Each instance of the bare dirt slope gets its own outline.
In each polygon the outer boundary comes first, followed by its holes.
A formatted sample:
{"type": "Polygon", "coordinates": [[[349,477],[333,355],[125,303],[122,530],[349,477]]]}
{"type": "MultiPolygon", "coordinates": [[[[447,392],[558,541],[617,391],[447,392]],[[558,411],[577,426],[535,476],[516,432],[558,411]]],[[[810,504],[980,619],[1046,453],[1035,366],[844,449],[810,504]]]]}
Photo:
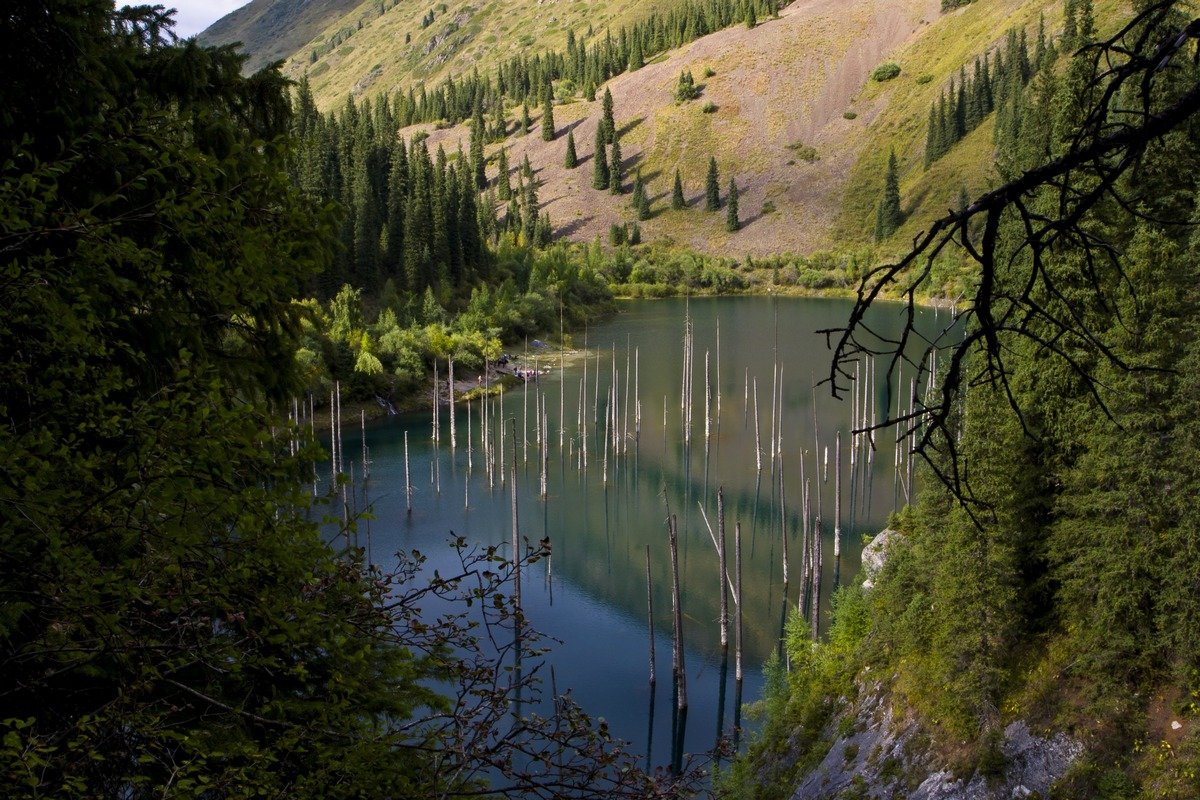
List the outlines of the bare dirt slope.
{"type": "MultiPolygon", "coordinates": [[[[634,219],[628,203],[634,169],[641,165],[653,201],[654,217],[641,225],[645,240],[668,239],[703,251],[733,255],[815,251],[834,247],[830,232],[841,205],[847,176],[860,156],[868,126],[889,100],[885,93],[868,102],[855,101],[875,67],[938,18],[939,0],[797,0],[776,19],[762,21],[754,30],[738,27],[717,32],[633,73],[621,75],[610,82],[627,175],[625,196],[618,197],[591,188],[593,143],[600,110],[600,102],[572,102],[554,109],[559,136],[549,143],[541,141],[536,115],[532,133],[506,142],[514,171],[527,153],[540,182],[539,198],[555,224],[556,234],[581,241],[607,235],[610,225],[634,219]],[[738,181],[742,229],[733,235],[725,232],[725,214],[703,212],[704,178],[710,154],[719,162],[723,199],[731,175],[738,181]],[[699,100],[677,105],[672,99],[678,75],[689,69],[704,89],[699,100]],[[680,168],[690,209],[678,212],[669,210],[674,169],[680,168]],[[567,129],[573,130],[581,165],[568,171],[563,165],[567,129]],[[815,148],[818,159],[810,163],[798,156],[799,145],[815,148]],[[714,114],[702,111],[706,102],[718,107],[714,114]]],[[[430,132],[431,147],[442,144],[449,153],[467,145],[465,127],[430,132]]]]}

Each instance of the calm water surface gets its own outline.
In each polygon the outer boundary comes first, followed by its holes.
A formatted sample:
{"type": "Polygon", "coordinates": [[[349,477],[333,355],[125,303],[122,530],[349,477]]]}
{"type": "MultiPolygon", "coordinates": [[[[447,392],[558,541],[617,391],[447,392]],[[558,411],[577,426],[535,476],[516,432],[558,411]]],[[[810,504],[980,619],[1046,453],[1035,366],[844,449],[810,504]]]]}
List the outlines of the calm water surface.
{"type": "MultiPolygon", "coordinates": [[[[864,364],[858,402],[834,400],[819,382],[828,372],[829,352],[818,330],[843,324],[850,308],[845,300],[739,297],[624,302],[616,318],[573,337],[587,359],[576,357],[560,371],[557,353],[538,360],[552,371],[490,406],[492,435],[498,445],[496,414],[517,430],[518,499],[521,534],[532,544],[547,536],[553,544],[552,573],[542,561],[525,574],[522,603],[532,626],[560,641],[549,658],[559,691],[566,690],[655,766],[671,762],[671,607],[667,509],[679,519],[681,588],[689,705],[683,750],[704,752],[735,723],[732,632],[726,670],[719,642],[718,561],[701,509],[716,527],[716,490],[724,487],[731,573],[734,523],[742,524],[744,556],[745,703],[757,699],[762,687],[761,665],[778,643],[785,612],[798,604],[805,481],[810,488],[810,514],[823,511],[824,597],[834,582],[833,534],[836,434],[841,431],[843,532],[840,580],[852,580],[859,565],[863,537],[879,530],[892,510],[903,503],[903,480],[896,477],[894,435],[878,436],[873,457],[864,439],[850,468],[852,410],[869,419],[895,403],[897,384],[885,385],[882,363],[869,383],[864,364]],[[649,686],[645,564],[647,544],[650,549],[658,673],[657,691],[649,686]],[[682,399],[685,319],[692,322],[692,413],[688,446],[682,399]],[[542,499],[536,421],[541,406],[548,421],[547,497],[542,499]],[[705,355],[710,380],[707,448],[705,444],[705,355]],[[610,405],[615,374],[617,413],[616,455],[610,405]],[[773,466],[769,451],[774,429],[781,453],[773,466]],[[785,595],[783,545],[787,534],[789,582],[785,595]],[[780,411],[772,425],[773,384],[780,411]],[[757,467],[755,417],[762,470],[757,467]]],[[[429,556],[428,567],[450,572],[457,561],[446,545],[450,531],[485,544],[511,541],[510,496],[498,473],[490,483],[485,467],[478,404],[471,409],[472,453],[467,454],[468,410],[460,404],[456,419],[458,446],[451,455],[448,412],[443,408],[440,448],[432,447],[430,413],[390,418],[369,427],[372,561],[388,568],[388,554],[415,548],[429,556]],[[415,509],[405,514],[403,436],[408,431],[415,509]],[[436,458],[441,492],[430,480],[436,458]]],[[[873,321],[883,331],[899,327],[899,307],[881,306],[873,321]]],[[[362,451],[357,430],[346,427],[343,450],[353,459],[362,451]]],[[[931,331],[948,321],[929,311],[920,322],[931,331]]],[[[505,428],[506,469],[513,459],[512,427],[505,428]]]]}

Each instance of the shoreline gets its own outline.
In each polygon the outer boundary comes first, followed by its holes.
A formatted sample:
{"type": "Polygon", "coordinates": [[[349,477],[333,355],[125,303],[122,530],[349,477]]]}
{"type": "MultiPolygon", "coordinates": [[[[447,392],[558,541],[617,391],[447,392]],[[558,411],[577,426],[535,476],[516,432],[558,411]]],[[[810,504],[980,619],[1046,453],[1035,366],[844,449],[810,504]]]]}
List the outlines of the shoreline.
{"type": "MultiPolygon", "coordinates": [[[[783,287],[778,291],[684,292],[651,296],[625,295],[614,294],[614,300],[622,302],[668,300],[691,298],[761,297],[777,297],[807,299],[854,300],[857,296],[856,290],[811,290],[794,287],[783,287]]],[[[522,369],[533,369],[539,361],[548,367],[547,375],[560,366],[574,365],[594,351],[571,346],[565,348],[543,341],[536,354],[522,348],[521,352],[505,352],[510,364],[519,364],[522,369]]],[[[390,401],[397,415],[410,414],[432,410],[435,400],[432,386],[427,386],[390,401]]],[[[373,399],[366,401],[342,399],[342,421],[365,418],[368,423],[393,416],[373,399]]],[[[483,368],[467,370],[467,377],[456,377],[455,384],[456,403],[466,402],[461,397],[483,386],[483,368]]],[[[502,386],[501,392],[521,386],[518,377],[492,363],[488,369],[487,386],[494,391],[496,386],[502,386]]],[[[959,306],[955,301],[944,298],[921,298],[917,305],[922,308],[952,310],[959,306]]],[[[318,407],[313,417],[313,429],[318,432],[327,432],[332,428],[328,408],[318,407]]],[[[878,298],[877,302],[904,303],[904,298],[887,296],[878,298]]],[[[443,408],[450,406],[445,395],[437,398],[443,408]]],[[[445,386],[445,373],[439,371],[439,385],[445,386]]],[[[572,330],[564,332],[569,336],[577,332],[572,330]]]]}

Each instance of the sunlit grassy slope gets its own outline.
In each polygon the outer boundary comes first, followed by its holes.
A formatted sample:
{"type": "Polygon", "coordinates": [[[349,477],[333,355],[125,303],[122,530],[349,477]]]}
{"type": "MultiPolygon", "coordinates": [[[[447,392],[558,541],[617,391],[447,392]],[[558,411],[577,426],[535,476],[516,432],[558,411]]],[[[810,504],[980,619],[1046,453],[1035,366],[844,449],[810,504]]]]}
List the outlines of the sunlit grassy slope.
{"type": "MultiPolygon", "coordinates": [[[[650,5],[643,0],[447,0],[438,3],[427,0],[367,1],[302,45],[286,65],[285,72],[296,79],[307,70],[318,105],[326,108],[343,100],[350,91],[369,96],[423,83],[432,86],[449,75],[465,75],[473,69],[487,70],[519,53],[536,54],[549,49],[564,50],[568,29],[582,36],[591,25],[596,32],[631,23],[648,16],[650,5]],[[346,39],[330,52],[322,51],[340,35],[346,39]],[[434,22],[423,27],[423,21],[432,10],[434,22]]],[[[653,7],[664,11],[679,4],[680,0],[655,0],[653,7]]]]}
{"type": "MultiPolygon", "coordinates": [[[[559,236],[585,240],[607,236],[610,226],[634,219],[628,196],[634,170],[641,166],[653,203],[653,217],[641,224],[644,241],[666,240],[705,251],[738,257],[783,252],[843,251],[869,246],[889,147],[898,153],[906,223],[882,248],[882,254],[905,247],[922,228],[957,202],[962,188],[975,195],[993,183],[992,119],[985,122],[927,171],[923,164],[927,114],[931,104],[965,65],[1001,44],[1009,27],[1025,27],[1032,43],[1042,13],[1051,34],[1061,26],[1062,0],[981,0],[948,14],[940,13],[940,0],[795,0],[775,19],[762,20],[753,30],[738,26],[711,34],[610,81],[628,177],[625,196],[591,189],[591,155],[599,104],[577,100],[556,108],[557,140],[541,142],[536,107],[532,134],[505,142],[514,169],[527,154],[540,179],[539,197],[559,236]],[[734,176],[740,190],[741,231],[726,233],[724,214],[702,212],[703,180],[710,155],[720,164],[722,195],[734,176]],[[703,90],[700,99],[679,105],[672,96],[680,71],[690,69],[703,90]],[[669,210],[672,177],[679,168],[691,207],[683,211],[669,210]],[[582,165],[573,171],[562,168],[566,129],[572,128],[582,165]],[[886,60],[900,64],[901,75],[882,84],[870,80],[871,70],[886,60]]],[[[683,0],[447,0],[443,3],[370,0],[314,36],[286,64],[289,76],[308,74],[320,106],[332,109],[350,93],[364,97],[493,67],[516,54],[564,48],[568,29],[580,36],[640,20],[654,8],[667,9],[683,0]]],[[[466,148],[466,127],[436,130],[424,125],[433,147],[466,148]]],[[[1102,29],[1115,23],[1124,4],[1118,0],[1098,0],[1095,13],[1102,29]]]]}

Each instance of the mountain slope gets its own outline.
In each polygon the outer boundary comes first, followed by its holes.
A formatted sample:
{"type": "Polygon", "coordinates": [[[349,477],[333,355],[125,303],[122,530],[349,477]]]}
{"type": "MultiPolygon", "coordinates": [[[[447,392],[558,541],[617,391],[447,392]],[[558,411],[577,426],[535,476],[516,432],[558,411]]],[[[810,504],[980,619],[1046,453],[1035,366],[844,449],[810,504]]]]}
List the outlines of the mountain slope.
{"type": "Polygon", "coordinates": [[[363,0],[254,0],[248,4],[223,17],[200,34],[198,38],[203,45],[221,45],[240,41],[249,57],[246,66],[249,71],[255,71],[274,61],[288,58],[321,31],[343,18],[361,4],[363,0]]]}
{"type": "MultiPolygon", "coordinates": [[[[542,210],[550,214],[557,235],[587,241],[635,218],[629,198],[635,168],[641,167],[652,202],[652,218],[641,223],[643,241],[671,241],[701,251],[738,257],[784,252],[845,251],[869,247],[889,149],[897,150],[906,223],[890,241],[900,247],[932,219],[956,203],[961,188],[978,193],[992,180],[991,120],[987,120],[927,171],[923,163],[927,110],[965,65],[1001,44],[1010,26],[1034,32],[1042,13],[1052,31],[1061,19],[1060,5],[1050,0],[983,0],[943,15],[939,0],[795,0],[775,18],[718,31],[609,80],[627,176],[624,196],[591,189],[591,160],[600,103],[573,99],[555,107],[558,138],[542,142],[535,107],[533,133],[504,141],[513,169],[527,156],[537,173],[542,210]],[[710,155],[718,160],[723,197],[733,176],[740,190],[741,231],[726,233],[724,213],[702,212],[704,177],[710,155]],[[684,69],[694,74],[703,94],[682,105],[673,99],[677,78],[684,69]],[[679,169],[690,209],[670,211],[671,183],[679,169]],[[573,171],[563,168],[566,130],[571,128],[582,164],[573,171]],[[887,60],[900,64],[900,76],[883,84],[870,79],[874,68],[887,60]]],[[[309,40],[286,64],[289,76],[308,75],[319,107],[336,108],[349,92],[365,98],[423,84],[430,87],[478,68],[483,72],[517,54],[563,50],[569,30],[581,38],[590,25],[597,36],[648,16],[650,8],[625,0],[591,4],[561,0],[494,0],[476,7],[463,0],[428,6],[408,0],[362,4],[309,40]]],[[[403,137],[427,133],[431,146],[467,150],[468,128],[424,125],[400,131],[403,137]]],[[[660,12],[684,0],[666,0],[652,6],[660,12]]],[[[509,124],[521,109],[508,109],[509,124]]]]}
{"type": "MultiPolygon", "coordinates": [[[[284,72],[295,80],[307,72],[319,107],[329,108],[341,102],[349,92],[368,96],[423,84],[431,87],[449,75],[463,75],[474,69],[488,70],[516,55],[534,55],[549,49],[564,50],[568,30],[581,35],[590,27],[599,32],[609,27],[615,37],[620,27],[643,19],[650,13],[646,3],[635,0],[604,0],[595,3],[578,0],[445,0],[435,3],[424,0],[377,0],[365,3],[312,36],[290,56],[284,72]]],[[[682,4],[683,0],[657,0],[652,7],[661,13],[682,4]]]]}

